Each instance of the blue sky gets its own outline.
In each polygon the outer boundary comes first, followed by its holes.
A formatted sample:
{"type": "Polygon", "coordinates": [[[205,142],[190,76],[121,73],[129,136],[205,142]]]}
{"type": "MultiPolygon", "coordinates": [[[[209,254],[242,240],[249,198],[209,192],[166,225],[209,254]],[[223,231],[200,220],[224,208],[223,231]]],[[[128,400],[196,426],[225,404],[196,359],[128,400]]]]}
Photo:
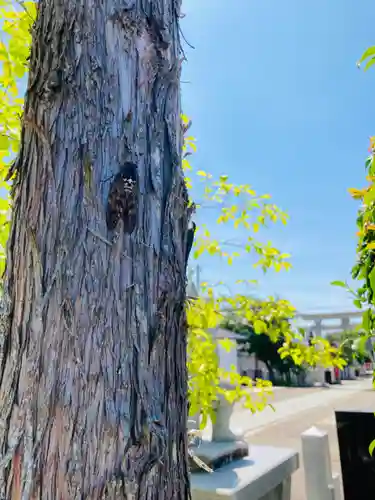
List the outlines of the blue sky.
{"type": "MultiPolygon", "coordinates": [[[[214,258],[202,258],[202,279],[213,283],[223,279],[236,292],[236,279],[260,278],[259,285],[253,292],[260,295],[276,294],[292,301],[300,311],[337,311],[354,309],[345,291],[330,285],[331,280],[348,278],[355,259],[355,223],[357,203],[350,198],[347,188],[365,185],[364,161],[367,155],[369,135],[375,135],[374,104],[375,70],[364,73],[356,68],[356,62],[366,47],[375,45],[375,35],[372,22],[373,4],[368,0],[357,2],[353,0],[278,1],[274,0],[185,0],[183,4],[184,19],[182,25],[185,37],[196,49],[186,49],[188,60],[184,67],[182,88],[184,112],[193,120],[192,134],[197,138],[198,151],[191,160],[194,168],[209,171],[215,176],[226,173],[234,183],[250,183],[257,191],[271,194],[274,202],[290,214],[289,225],[270,228],[265,235],[279,248],[292,254],[293,270],[279,274],[271,272],[264,276],[254,272],[249,258],[241,258],[231,268],[214,258]]],[[[236,232],[228,227],[215,227],[215,211],[203,210],[198,216],[198,223],[205,222],[219,239],[236,238],[236,232]]]]}

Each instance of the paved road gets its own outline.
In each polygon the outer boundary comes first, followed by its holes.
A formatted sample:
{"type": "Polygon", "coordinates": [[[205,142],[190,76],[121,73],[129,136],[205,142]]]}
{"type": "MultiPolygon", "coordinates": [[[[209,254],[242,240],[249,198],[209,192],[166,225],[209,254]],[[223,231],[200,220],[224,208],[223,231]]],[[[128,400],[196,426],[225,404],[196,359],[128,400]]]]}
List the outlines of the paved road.
{"type": "MultiPolygon", "coordinates": [[[[252,416],[242,411],[236,411],[233,420],[233,427],[241,426],[247,430],[247,438],[250,444],[269,445],[292,448],[298,450],[301,454],[301,445],[300,434],[312,426],[328,431],[330,441],[332,468],[334,472],[340,472],[340,464],[334,417],[335,409],[375,407],[375,393],[371,387],[371,380],[361,380],[363,381],[346,382],[339,386],[332,386],[328,389],[294,389],[275,391],[275,413],[268,409],[261,413],[252,416]]],[[[301,468],[293,475],[292,500],[306,500],[304,487],[303,464],[301,456],[301,468]]]]}

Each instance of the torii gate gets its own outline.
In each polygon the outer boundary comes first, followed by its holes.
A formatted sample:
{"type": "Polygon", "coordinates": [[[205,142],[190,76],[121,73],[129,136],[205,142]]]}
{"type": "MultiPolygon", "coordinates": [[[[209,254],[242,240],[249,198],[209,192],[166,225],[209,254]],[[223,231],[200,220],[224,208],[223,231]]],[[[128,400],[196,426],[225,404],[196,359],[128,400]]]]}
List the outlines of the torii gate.
{"type": "Polygon", "coordinates": [[[316,336],[323,336],[323,333],[329,331],[345,331],[353,329],[361,322],[357,320],[353,322],[352,320],[361,319],[363,312],[361,311],[356,311],[352,312],[319,313],[297,313],[296,318],[303,321],[309,322],[313,322],[312,326],[307,327],[308,330],[313,332],[316,336]],[[323,322],[327,320],[338,320],[338,325],[328,325],[323,322]]]}

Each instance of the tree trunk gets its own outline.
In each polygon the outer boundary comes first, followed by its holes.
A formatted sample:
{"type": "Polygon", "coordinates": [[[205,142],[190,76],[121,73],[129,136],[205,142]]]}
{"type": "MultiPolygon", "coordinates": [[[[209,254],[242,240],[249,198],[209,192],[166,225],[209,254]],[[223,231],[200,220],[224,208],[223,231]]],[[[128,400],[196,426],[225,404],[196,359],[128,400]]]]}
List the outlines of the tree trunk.
{"type": "Polygon", "coordinates": [[[14,165],[13,214],[4,285],[10,304],[0,348],[0,443],[1,449],[0,498],[61,500],[110,498],[183,500],[189,497],[186,433],[187,380],[186,363],[185,272],[187,222],[189,213],[181,163],[182,131],[180,119],[180,87],[179,0],[40,0],[35,24],[19,156],[14,165]],[[133,233],[126,221],[134,212],[120,215],[116,228],[109,231],[106,221],[107,200],[114,177],[128,160],[137,165],[136,186],[132,192],[136,222],[133,233]]]}

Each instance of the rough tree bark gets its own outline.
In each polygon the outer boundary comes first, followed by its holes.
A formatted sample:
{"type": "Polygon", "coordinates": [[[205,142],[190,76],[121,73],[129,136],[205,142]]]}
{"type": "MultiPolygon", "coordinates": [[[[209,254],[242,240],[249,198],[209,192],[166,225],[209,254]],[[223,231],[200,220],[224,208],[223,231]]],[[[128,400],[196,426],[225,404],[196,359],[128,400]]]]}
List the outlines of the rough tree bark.
{"type": "Polygon", "coordinates": [[[4,286],[6,294],[0,326],[0,498],[61,500],[111,498],[183,500],[189,496],[186,439],[186,399],[187,395],[185,293],[185,247],[189,211],[181,164],[182,129],[180,119],[180,84],[179,0],[40,0],[33,36],[29,79],[24,111],[20,152],[14,165],[13,214],[4,286]],[[106,206],[111,182],[126,160],[134,162],[138,167],[136,229],[126,235],[122,219],[112,232],[106,226],[106,206]]]}

